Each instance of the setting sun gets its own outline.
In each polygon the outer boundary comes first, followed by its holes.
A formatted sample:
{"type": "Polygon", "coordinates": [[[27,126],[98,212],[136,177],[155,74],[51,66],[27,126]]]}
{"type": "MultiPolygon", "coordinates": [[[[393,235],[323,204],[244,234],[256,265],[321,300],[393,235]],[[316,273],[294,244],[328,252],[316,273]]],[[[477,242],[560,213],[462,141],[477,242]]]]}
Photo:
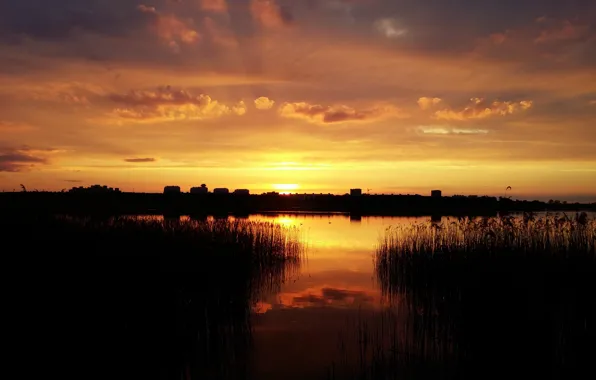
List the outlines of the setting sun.
{"type": "Polygon", "coordinates": [[[295,190],[299,189],[299,185],[297,184],[274,184],[273,187],[274,189],[279,190],[287,191],[291,190],[295,190]]]}

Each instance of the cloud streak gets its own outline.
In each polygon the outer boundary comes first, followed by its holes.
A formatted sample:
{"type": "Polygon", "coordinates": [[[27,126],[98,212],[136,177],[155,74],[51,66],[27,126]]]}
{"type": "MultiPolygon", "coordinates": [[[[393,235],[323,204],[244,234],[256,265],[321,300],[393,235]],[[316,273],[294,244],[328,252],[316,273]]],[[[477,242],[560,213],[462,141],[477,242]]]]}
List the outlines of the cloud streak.
{"type": "Polygon", "coordinates": [[[279,109],[279,113],[282,117],[302,119],[321,124],[328,124],[348,122],[364,122],[393,117],[401,118],[408,116],[397,108],[390,105],[385,105],[377,106],[360,110],[345,105],[325,106],[317,104],[310,104],[306,102],[302,102],[290,103],[286,102],[281,105],[279,109]]]}
{"type": "Polygon", "coordinates": [[[156,159],[154,158],[127,158],[129,159],[124,159],[125,162],[132,163],[151,163],[156,162],[156,159]]]}
{"type": "Polygon", "coordinates": [[[37,165],[42,164],[47,164],[48,160],[43,157],[39,157],[28,153],[28,149],[19,149],[21,150],[7,151],[0,154],[0,172],[19,172],[27,170],[37,165]]]}
{"type": "Polygon", "coordinates": [[[498,116],[505,116],[528,110],[533,106],[533,102],[529,100],[523,100],[518,102],[508,101],[497,101],[489,102],[482,98],[471,98],[470,103],[460,110],[454,110],[448,108],[434,112],[434,118],[442,120],[458,120],[481,119],[498,116]]]}
{"type": "Polygon", "coordinates": [[[231,106],[225,105],[213,99],[209,95],[203,94],[195,95],[185,90],[176,90],[168,86],[150,90],[132,90],[124,94],[112,94],[108,98],[119,106],[113,110],[113,114],[122,119],[153,122],[173,120],[197,120],[221,117],[225,115],[236,115],[241,116],[246,113],[246,104],[241,101],[231,106]]]}

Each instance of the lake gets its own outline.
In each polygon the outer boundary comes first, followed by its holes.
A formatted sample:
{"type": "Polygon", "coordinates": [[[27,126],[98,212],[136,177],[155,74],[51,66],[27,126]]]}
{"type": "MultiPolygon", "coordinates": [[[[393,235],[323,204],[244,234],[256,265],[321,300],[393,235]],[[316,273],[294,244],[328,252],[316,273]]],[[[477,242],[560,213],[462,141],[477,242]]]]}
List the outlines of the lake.
{"type": "Polygon", "coordinates": [[[8,256],[9,277],[18,286],[10,293],[14,307],[9,307],[12,326],[24,326],[14,344],[42,369],[107,377],[178,379],[269,379],[502,378],[513,371],[523,377],[575,378],[589,370],[596,351],[593,342],[596,337],[596,220],[563,219],[562,214],[548,220],[524,221],[521,215],[501,219],[441,217],[353,217],[343,214],[277,214],[203,218],[207,223],[188,217],[137,216],[112,218],[42,217],[6,218],[1,230],[7,246],[19,247],[19,253],[8,256]],[[406,230],[405,240],[391,240],[402,232],[406,230]]]}
{"type": "MultiPolygon", "coordinates": [[[[252,215],[249,220],[269,221],[300,229],[302,238],[307,243],[307,256],[298,273],[285,280],[279,292],[269,294],[257,303],[252,310],[253,345],[251,349],[248,369],[255,379],[300,379],[323,378],[333,372],[340,372],[342,360],[357,361],[357,357],[342,353],[342,345],[358,345],[356,334],[364,327],[370,331],[379,331],[378,325],[383,323],[385,310],[392,310],[392,323],[403,324],[403,330],[415,328],[408,314],[412,311],[403,307],[397,313],[395,300],[390,303],[381,293],[381,288],[376,278],[373,254],[387,228],[392,226],[431,222],[431,217],[372,217],[352,218],[339,214],[326,215],[310,214],[282,214],[278,215],[252,215]]],[[[399,331],[403,339],[417,340],[413,331],[399,331]]],[[[458,219],[443,217],[444,222],[458,219]]],[[[383,326],[381,334],[386,334],[387,327],[383,326]]]]}
{"type": "Polygon", "coordinates": [[[339,335],[350,328],[355,321],[382,307],[380,288],[375,284],[373,258],[374,249],[385,229],[391,225],[430,221],[430,218],[382,217],[364,217],[355,221],[344,215],[302,215],[251,216],[250,219],[271,221],[285,225],[299,227],[307,244],[307,258],[300,273],[286,281],[279,293],[272,294],[254,307],[254,362],[255,378],[288,379],[318,378],[324,375],[338,355],[339,335]]]}

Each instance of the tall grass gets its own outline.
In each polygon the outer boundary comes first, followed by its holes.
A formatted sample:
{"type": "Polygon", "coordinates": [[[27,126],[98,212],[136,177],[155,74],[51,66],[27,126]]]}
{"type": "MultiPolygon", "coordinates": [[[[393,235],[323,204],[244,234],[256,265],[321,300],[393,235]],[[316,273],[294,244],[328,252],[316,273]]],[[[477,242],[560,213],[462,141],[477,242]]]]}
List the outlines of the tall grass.
{"type": "Polygon", "coordinates": [[[103,219],[45,216],[2,218],[0,229],[5,247],[15,247],[4,254],[5,263],[11,270],[10,280],[15,284],[14,307],[7,308],[22,322],[26,321],[26,342],[33,342],[51,353],[51,342],[60,341],[62,345],[53,348],[59,358],[50,362],[61,373],[80,370],[98,377],[113,377],[116,372],[123,377],[180,378],[232,378],[247,372],[246,359],[250,352],[251,339],[251,308],[266,295],[279,290],[282,282],[300,268],[304,252],[297,230],[270,223],[224,220],[201,221],[189,220],[162,220],[139,217],[120,217],[103,219]],[[38,313],[34,310],[47,310],[52,312],[38,313]]]}
{"type": "MultiPolygon", "coordinates": [[[[392,303],[397,304],[426,324],[423,330],[438,344],[456,347],[459,354],[457,362],[465,368],[467,376],[496,377],[513,370],[528,375],[548,374],[558,378],[576,375],[589,365],[588,356],[596,353],[590,341],[596,337],[596,298],[593,292],[596,287],[596,222],[579,213],[573,219],[564,215],[539,218],[526,214],[521,218],[514,217],[451,220],[438,224],[419,224],[389,228],[379,243],[375,256],[377,279],[382,291],[392,303]]],[[[429,356],[429,364],[435,359],[429,356]]]]}

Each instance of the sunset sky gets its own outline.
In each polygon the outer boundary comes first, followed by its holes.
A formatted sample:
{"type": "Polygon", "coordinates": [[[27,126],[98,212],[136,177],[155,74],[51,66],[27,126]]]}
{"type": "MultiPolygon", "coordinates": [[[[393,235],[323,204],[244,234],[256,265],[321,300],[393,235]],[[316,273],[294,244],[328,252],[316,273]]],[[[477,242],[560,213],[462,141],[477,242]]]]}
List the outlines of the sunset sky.
{"type": "Polygon", "coordinates": [[[303,192],[346,193],[350,187],[370,188],[372,193],[428,193],[435,187],[447,194],[476,194],[503,195],[509,185],[515,198],[596,201],[596,0],[68,0],[7,0],[0,2],[0,190],[11,191],[23,183],[28,189],[59,190],[99,183],[129,191],[161,192],[165,185],[222,187],[248,188],[257,193],[277,189],[303,192]]]}

